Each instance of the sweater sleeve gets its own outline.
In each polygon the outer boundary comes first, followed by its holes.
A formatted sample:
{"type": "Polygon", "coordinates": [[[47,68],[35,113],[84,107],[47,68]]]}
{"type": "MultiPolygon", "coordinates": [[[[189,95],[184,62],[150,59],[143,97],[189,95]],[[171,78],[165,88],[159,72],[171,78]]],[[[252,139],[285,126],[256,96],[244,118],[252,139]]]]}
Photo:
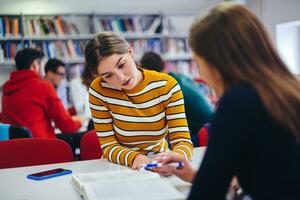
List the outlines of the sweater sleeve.
{"type": "Polygon", "coordinates": [[[133,163],[135,157],[140,153],[129,149],[121,145],[116,137],[113,126],[113,119],[111,115],[107,105],[99,97],[102,95],[94,89],[93,90],[92,85],[89,89],[89,99],[91,112],[93,119],[94,123],[94,127],[96,131],[103,153],[104,158],[116,163],[131,167],[133,163]]]}
{"type": "Polygon", "coordinates": [[[193,145],[190,138],[190,134],[186,118],[184,106],[184,101],[182,92],[179,85],[176,80],[172,78],[169,82],[170,85],[168,93],[171,97],[167,100],[166,111],[166,115],[168,126],[169,134],[169,138],[171,145],[172,151],[177,153],[185,157],[190,160],[192,156],[193,152],[193,145]]]}
{"type": "Polygon", "coordinates": [[[75,133],[81,126],[82,125],[80,121],[74,121],[67,111],[65,109],[61,101],[58,97],[56,93],[56,92],[52,86],[47,84],[45,88],[48,92],[45,100],[46,102],[46,107],[45,105],[46,112],[49,116],[54,122],[56,127],[57,127],[64,133],[75,133]]]}

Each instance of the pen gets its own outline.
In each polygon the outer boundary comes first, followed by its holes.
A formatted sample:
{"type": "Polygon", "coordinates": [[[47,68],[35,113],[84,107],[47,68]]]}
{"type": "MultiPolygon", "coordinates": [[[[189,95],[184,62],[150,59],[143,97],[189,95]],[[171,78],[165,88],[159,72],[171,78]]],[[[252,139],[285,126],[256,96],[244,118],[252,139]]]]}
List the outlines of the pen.
{"type": "Polygon", "coordinates": [[[164,164],[156,162],[158,161],[153,161],[153,162],[143,165],[143,168],[149,170],[154,169],[152,168],[157,168],[162,167],[167,165],[170,166],[177,167],[175,168],[180,169],[184,167],[184,163],[182,162],[175,162],[164,164]]]}

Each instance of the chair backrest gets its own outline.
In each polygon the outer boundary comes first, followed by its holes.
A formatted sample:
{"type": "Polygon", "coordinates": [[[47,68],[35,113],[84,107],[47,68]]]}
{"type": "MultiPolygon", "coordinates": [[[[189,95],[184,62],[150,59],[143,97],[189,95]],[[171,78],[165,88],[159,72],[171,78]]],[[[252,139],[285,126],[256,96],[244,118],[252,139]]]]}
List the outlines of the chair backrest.
{"type": "Polygon", "coordinates": [[[10,125],[8,124],[0,124],[0,141],[4,140],[8,140],[9,138],[9,129],[10,125]]]}
{"type": "Polygon", "coordinates": [[[19,138],[21,139],[8,140],[4,141],[0,141],[0,169],[5,168],[18,167],[38,165],[47,164],[57,163],[68,162],[74,161],[74,157],[71,149],[69,145],[65,142],[61,140],[52,138],[51,139],[31,138],[19,138]]]}
{"type": "Polygon", "coordinates": [[[90,130],[92,131],[89,131],[82,136],[80,143],[80,156],[81,160],[87,160],[96,159],[100,159],[102,156],[102,150],[100,144],[99,139],[97,135],[95,130],[90,130]]]}
{"type": "Polygon", "coordinates": [[[93,119],[90,119],[88,123],[87,131],[95,130],[94,129],[94,124],[93,119]]]}
{"type": "Polygon", "coordinates": [[[10,139],[23,138],[30,138],[32,137],[32,133],[31,132],[28,128],[21,126],[14,125],[10,125],[9,132],[10,139]]]}
{"type": "Polygon", "coordinates": [[[208,123],[206,123],[200,130],[198,133],[198,137],[199,147],[203,146],[207,146],[209,137],[209,130],[210,124],[208,123]]]}
{"type": "Polygon", "coordinates": [[[32,137],[32,133],[31,132],[28,128],[21,126],[5,124],[0,124],[0,141],[3,140],[13,139],[20,138],[30,138],[32,137]]]}

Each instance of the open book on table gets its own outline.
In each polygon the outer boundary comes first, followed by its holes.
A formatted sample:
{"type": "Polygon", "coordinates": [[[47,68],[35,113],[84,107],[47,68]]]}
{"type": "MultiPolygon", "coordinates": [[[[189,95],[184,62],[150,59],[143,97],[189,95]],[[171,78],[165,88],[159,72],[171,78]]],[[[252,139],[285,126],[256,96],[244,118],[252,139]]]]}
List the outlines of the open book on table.
{"type": "Polygon", "coordinates": [[[164,178],[162,178],[157,174],[152,172],[144,171],[125,170],[116,171],[102,172],[91,173],[73,174],[72,176],[71,183],[76,190],[82,195],[85,200],[163,200],[168,199],[172,200],[179,199],[185,199],[185,196],[176,190],[174,186],[164,178]]]}

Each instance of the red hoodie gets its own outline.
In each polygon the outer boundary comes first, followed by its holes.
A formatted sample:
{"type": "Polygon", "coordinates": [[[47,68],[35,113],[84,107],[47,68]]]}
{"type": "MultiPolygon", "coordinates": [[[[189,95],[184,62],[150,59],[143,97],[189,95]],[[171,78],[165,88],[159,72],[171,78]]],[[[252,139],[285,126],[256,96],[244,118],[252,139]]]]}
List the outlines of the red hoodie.
{"type": "Polygon", "coordinates": [[[69,133],[74,133],[81,127],[81,123],[78,121],[74,121],[64,108],[63,105],[57,95],[55,90],[51,84],[46,81],[40,79],[37,73],[31,70],[20,70],[11,73],[10,78],[3,86],[2,107],[2,122],[15,125],[21,125],[27,127],[32,131],[33,137],[38,138],[52,138],[56,137],[51,122],[53,120],[55,124],[62,132],[69,133]]]}

